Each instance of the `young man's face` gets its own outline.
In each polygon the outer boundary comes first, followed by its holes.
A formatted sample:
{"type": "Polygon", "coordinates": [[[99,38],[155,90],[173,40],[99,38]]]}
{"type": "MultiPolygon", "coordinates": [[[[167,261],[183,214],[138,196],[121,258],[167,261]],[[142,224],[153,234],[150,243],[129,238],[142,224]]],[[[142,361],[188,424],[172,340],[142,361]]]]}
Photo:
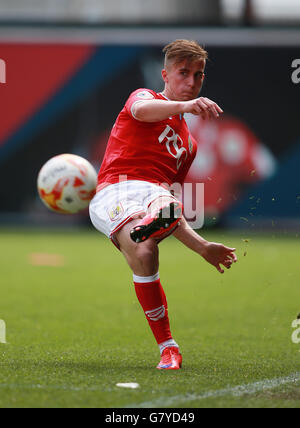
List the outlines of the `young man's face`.
{"type": "Polygon", "coordinates": [[[198,97],[203,84],[205,75],[204,74],[206,64],[206,60],[197,60],[192,62],[187,60],[185,60],[178,64],[170,63],[162,72],[162,76],[165,83],[165,94],[170,100],[179,101],[188,101],[198,97]]]}

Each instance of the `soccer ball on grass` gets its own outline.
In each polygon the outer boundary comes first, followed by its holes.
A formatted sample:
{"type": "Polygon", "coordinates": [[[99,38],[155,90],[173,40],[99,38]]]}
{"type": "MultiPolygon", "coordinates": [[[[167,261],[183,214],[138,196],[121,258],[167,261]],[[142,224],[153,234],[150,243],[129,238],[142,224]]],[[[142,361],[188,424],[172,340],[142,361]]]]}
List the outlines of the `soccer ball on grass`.
{"type": "Polygon", "coordinates": [[[43,202],[49,209],[58,213],[67,214],[75,214],[87,208],[91,200],[94,196],[96,192],[97,178],[97,174],[93,166],[84,158],[71,154],[63,154],[51,158],[42,168],[38,176],[37,186],[40,197],[43,202]]]}

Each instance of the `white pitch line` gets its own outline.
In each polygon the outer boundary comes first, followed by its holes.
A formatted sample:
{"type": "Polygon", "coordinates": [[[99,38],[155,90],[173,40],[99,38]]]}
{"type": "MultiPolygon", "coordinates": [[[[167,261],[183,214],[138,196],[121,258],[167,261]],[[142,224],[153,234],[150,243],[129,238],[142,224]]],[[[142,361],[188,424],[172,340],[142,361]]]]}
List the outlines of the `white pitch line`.
{"type": "Polygon", "coordinates": [[[261,392],[279,387],[288,384],[295,383],[300,381],[300,372],[297,372],[286,377],[274,378],[247,384],[240,385],[233,387],[228,387],[224,389],[208,391],[200,394],[191,393],[191,394],[178,395],[171,397],[161,397],[155,400],[141,403],[138,403],[126,406],[128,408],[153,408],[168,407],[191,402],[198,401],[210,398],[215,398],[227,396],[240,397],[244,395],[252,395],[261,392]]]}
{"type": "MultiPolygon", "coordinates": [[[[174,406],[190,402],[203,400],[209,398],[215,398],[227,396],[240,397],[244,395],[252,395],[261,392],[279,387],[288,384],[296,383],[300,381],[300,372],[296,372],[286,377],[275,378],[237,386],[224,388],[224,389],[208,391],[201,394],[188,394],[178,395],[171,397],[161,397],[155,400],[123,406],[126,408],[157,408],[174,406]]],[[[58,390],[72,392],[99,392],[113,392],[114,388],[104,388],[100,385],[96,385],[87,387],[83,387],[70,385],[52,385],[32,384],[0,383],[0,389],[10,388],[11,389],[26,389],[49,390],[58,390]]]]}

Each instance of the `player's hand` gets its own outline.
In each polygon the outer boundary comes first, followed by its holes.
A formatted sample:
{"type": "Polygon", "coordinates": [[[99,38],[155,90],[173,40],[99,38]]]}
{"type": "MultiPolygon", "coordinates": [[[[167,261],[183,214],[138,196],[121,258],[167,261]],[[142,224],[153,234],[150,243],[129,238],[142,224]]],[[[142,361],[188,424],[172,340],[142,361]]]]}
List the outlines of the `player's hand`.
{"type": "Polygon", "coordinates": [[[223,112],[223,111],[216,103],[209,99],[204,97],[202,97],[189,101],[187,101],[185,107],[185,112],[187,113],[191,113],[195,115],[201,115],[204,120],[207,119],[219,118],[219,117],[223,112]]]}
{"type": "Polygon", "coordinates": [[[203,251],[201,255],[202,255],[207,262],[211,264],[222,274],[224,273],[224,269],[220,266],[223,265],[225,268],[230,269],[233,263],[236,263],[238,259],[235,253],[236,249],[234,248],[227,247],[222,244],[212,242],[208,242],[205,246],[203,251]]]}

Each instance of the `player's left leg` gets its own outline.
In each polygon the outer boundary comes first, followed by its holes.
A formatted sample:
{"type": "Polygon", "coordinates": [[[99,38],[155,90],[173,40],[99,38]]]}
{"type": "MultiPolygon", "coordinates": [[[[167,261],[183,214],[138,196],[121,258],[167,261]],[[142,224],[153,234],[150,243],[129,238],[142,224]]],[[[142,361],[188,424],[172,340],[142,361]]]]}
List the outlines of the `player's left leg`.
{"type": "Polygon", "coordinates": [[[138,224],[134,226],[130,232],[131,239],[136,243],[140,243],[145,241],[150,238],[155,238],[160,240],[174,230],[182,217],[183,206],[180,202],[171,196],[159,196],[149,205],[148,213],[138,224]]]}
{"type": "Polygon", "coordinates": [[[121,250],[133,272],[133,277],[136,295],[142,307],[150,327],[159,347],[162,356],[162,360],[158,368],[163,369],[177,369],[181,367],[182,358],[179,352],[179,347],[172,337],[169,320],[167,300],[159,276],[159,254],[158,245],[154,238],[140,244],[134,243],[129,236],[130,231],[140,220],[135,219],[126,225],[114,235],[117,241],[121,250]]]}

